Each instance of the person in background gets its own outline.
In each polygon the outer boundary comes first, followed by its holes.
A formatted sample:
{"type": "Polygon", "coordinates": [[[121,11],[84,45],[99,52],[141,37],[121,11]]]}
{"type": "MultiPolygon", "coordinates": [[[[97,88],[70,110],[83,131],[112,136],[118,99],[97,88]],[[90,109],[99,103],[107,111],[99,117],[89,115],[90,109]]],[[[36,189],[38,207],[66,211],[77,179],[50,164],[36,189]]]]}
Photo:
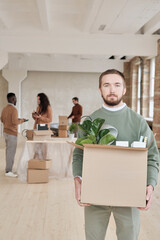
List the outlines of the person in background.
{"type": "MultiPolygon", "coordinates": [[[[75,194],[78,204],[85,207],[85,226],[86,240],[104,240],[110,217],[112,212],[116,225],[117,240],[138,240],[138,238],[140,227],[140,216],[139,209],[146,210],[150,208],[152,202],[153,192],[157,182],[159,167],[159,154],[155,139],[154,140],[149,147],[148,151],[147,168],[146,199],[146,208],[125,207],[105,206],[92,205],[88,203],[81,203],[81,184],[83,180],[82,172],[83,156],[83,149],[75,148],[73,155],[73,172],[75,184],[75,194]]],[[[93,120],[99,117],[105,119],[105,123],[114,126],[118,131],[117,141],[127,140],[131,143],[136,140],[140,140],[140,136],[147,136],[150,143],[153,138],[153,133],[144,118],[135,112],[123,102],[123,97],[126,92],[126,85],[124,75],[120,72],[114,69],[109,69],[101,74],[99,78],[99,88],[103,101],[103,106],[99,109],[90,115],[91,119],[93,120]]],[[[84,137],[83,131],[78,131],[78,137],[80,138],[84,137]]],[[[107,189],[103,190],[107,192],[107,189]]]]}
{"type": "Polygon", "coordinates": [[[12,171],[13,166],[14,162],[15,152],[16,154],[17,141],[18,129],[18,125],[26,121],[26,119],[22,119],[18,118],[18,112],[15,106],[16,106],[17,99],[15,93],[13,93],[11,92],[7,94],[7,98],[8,102],[7,106],[3,108],[1,115],[1,120],[4,126],[4,134],[6,145],[6,163],[5,176],[13,177],[17,177],[17,174],[14,174],[12,171]]]}
{"type": "Polygon", "coordinates": [[[72,123],[78,123],[76,124],[80,123],[80,121],[82,114],[82,107],[79,103],[79,99],[77,97],[73,97],[75,98],[72,98],[72,101],[74,105],[72,109],[72,111],[70,115],[69,114],[68,119],[70,118],[72,119],[72,123]]]}
{"type": "Polygon", "coordinates": [[[52,122],[52,111],[49,100],[46,94],[43,93],[39,93],[37,96],[37,103],[38,105],[36,111],[34,111],[32,112],[32,116],[35,121],[34,125],[34,129],[36,129],[36,125],[39,124],[48,124],[48,127],[50,127],[50,123],[52,122]]]}
{"type": "MultiPolygon", "coordinates": [[[[77,97],[73,97],[75,98],[72,98],[72,101],[74,105],[72,109],[72,111],[70,115],[69,114],[68,119],[70,118],[72,119],[72,123],[74,123],[78,125],[80,122],[82,114],[82,107],[79,103],[79,99],[77,97]]],[[[77,137],[77,134],[78,130],[73,133],[75,133],[75,137],[77,137]]]]}

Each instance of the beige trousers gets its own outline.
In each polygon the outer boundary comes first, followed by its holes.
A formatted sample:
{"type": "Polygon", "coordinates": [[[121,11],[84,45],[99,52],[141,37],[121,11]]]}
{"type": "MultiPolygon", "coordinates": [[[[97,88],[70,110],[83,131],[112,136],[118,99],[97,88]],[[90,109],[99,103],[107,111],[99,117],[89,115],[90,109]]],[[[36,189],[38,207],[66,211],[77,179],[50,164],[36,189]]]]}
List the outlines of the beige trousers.
{"type": "Polygon", "coordinates": [[[16,151],[17,145],[17,136],[6,134],[8,133],[4,133],[5,140],[6,144],[6,167],[5,171],[8,172],[12,172],[13,165],[14,163],[14,159],[16,151]]]}
{"type": "Polygon", "coordinates": [[[105,238],[106,232],[111,214],[112,213],[115,220],[116,225],[116,229],[117,239],[120,240],[137,240],[138,238],[140,226],[140,222],[139,211],[137,208],[121,207],[98,206],[93,205],[92,205],[88,207],[85,207],[85,226],[86,240],[104,240],[105,238]]]}

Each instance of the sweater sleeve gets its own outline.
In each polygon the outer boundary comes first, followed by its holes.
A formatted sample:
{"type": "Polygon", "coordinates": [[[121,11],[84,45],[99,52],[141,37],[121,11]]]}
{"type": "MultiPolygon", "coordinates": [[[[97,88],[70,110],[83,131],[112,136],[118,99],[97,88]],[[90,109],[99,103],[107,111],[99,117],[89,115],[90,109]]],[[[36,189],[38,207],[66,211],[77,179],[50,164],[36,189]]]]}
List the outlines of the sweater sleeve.
{"type": "Polygon", "coordinates": [[[16,108],[15,108],[12,115],[12,122],[14,125],[18,125],[24,122],[24,119],[19,119],[18,116],[18,112],[16,108]]]}
{"type": "Polygon", "coordinates": [[[0,119],[3,124],[3,111],[2,111],[0,119]]]}
{"type": "Polygon", "coordinates": [[[71,114],[67,117],[69,118],[73,116],[73,109],[72,107],[72,111],[71,114]]]}
{"type": "MultiPolygon", "coordinates": [[[[156,140],[154,139],[151,145],[148,150],[147,168],[147,185],[152,185],[154,188],[157,184],[158,179],[159,165],[159,152],[157,147],[156,140]]],[[[149,145],[153,138],[153,133],[149,127],[145,120],[144,119],[141,123],[141,131],[140,135],[143,136],[147,136],[148,138],[148,145],[149,145]]]]}
{"type": "Polygon", "coordinates": [[[47,117],[46,117],[42,115],[40,119],[41,120],[46,123],[48,123],[52,122],[52,109],[49,105],[48,107],[47,112],[47,117]]]}
{"type": "MultiPolygon", "coordinates": [[[[74,178],[76,176],[81,176],[82,178],[82,173],[83,157],[83,150],[78,148],[75,148],[73,154],[73,159],[72,166],[73,174],[74,178]]],[[[79,129],[78,134],[78,138],[82,138],[85,137],[84,132],[83,134],[82,130],[79,129]]]]}

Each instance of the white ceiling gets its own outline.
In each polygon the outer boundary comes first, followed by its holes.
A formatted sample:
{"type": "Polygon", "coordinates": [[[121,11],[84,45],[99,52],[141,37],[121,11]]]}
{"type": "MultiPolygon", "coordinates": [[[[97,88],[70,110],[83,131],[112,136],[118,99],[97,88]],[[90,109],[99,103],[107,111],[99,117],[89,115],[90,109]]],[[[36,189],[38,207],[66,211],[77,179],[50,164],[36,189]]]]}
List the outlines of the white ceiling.
{"type": "Polygon", "coordinates": [[[73,71],[88,71],[100,71],[112,65],[116,67],[121,68],[123,60],[119,59],[124,56],[127,60],[135,56],[142,56],[151,57],[157,55],[157,39],[159,39],[159,35],[154,33],[159,33],[160,25],[160,0],[0,0],[0,50],[1,54],[0,59],[0,68],[6,67],[25,68],[28,70],[67,71],[71,71],[73,66],[73,71]],[[113,55],[115,60],[108,59],[113,55]]]}

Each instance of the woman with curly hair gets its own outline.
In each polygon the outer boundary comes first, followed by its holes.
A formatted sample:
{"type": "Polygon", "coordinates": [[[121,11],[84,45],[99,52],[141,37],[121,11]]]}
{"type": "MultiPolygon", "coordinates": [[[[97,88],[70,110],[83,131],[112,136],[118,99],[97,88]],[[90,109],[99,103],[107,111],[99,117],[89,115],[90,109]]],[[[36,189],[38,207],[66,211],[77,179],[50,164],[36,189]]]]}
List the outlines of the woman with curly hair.
{"type": "Polygon", "coordinates": [[[42,93],[39,93],[37,96],[37,103],[38,105],[36,111],[34,111],[32,112],[32,116],[35,121],[34,125],[34,129],[36,129],[36,125],[39,124],[48,124],[48,128],[49,127],[51,122],[52,122],[52,111],[49,100],[46,94],[42,93]]]}

